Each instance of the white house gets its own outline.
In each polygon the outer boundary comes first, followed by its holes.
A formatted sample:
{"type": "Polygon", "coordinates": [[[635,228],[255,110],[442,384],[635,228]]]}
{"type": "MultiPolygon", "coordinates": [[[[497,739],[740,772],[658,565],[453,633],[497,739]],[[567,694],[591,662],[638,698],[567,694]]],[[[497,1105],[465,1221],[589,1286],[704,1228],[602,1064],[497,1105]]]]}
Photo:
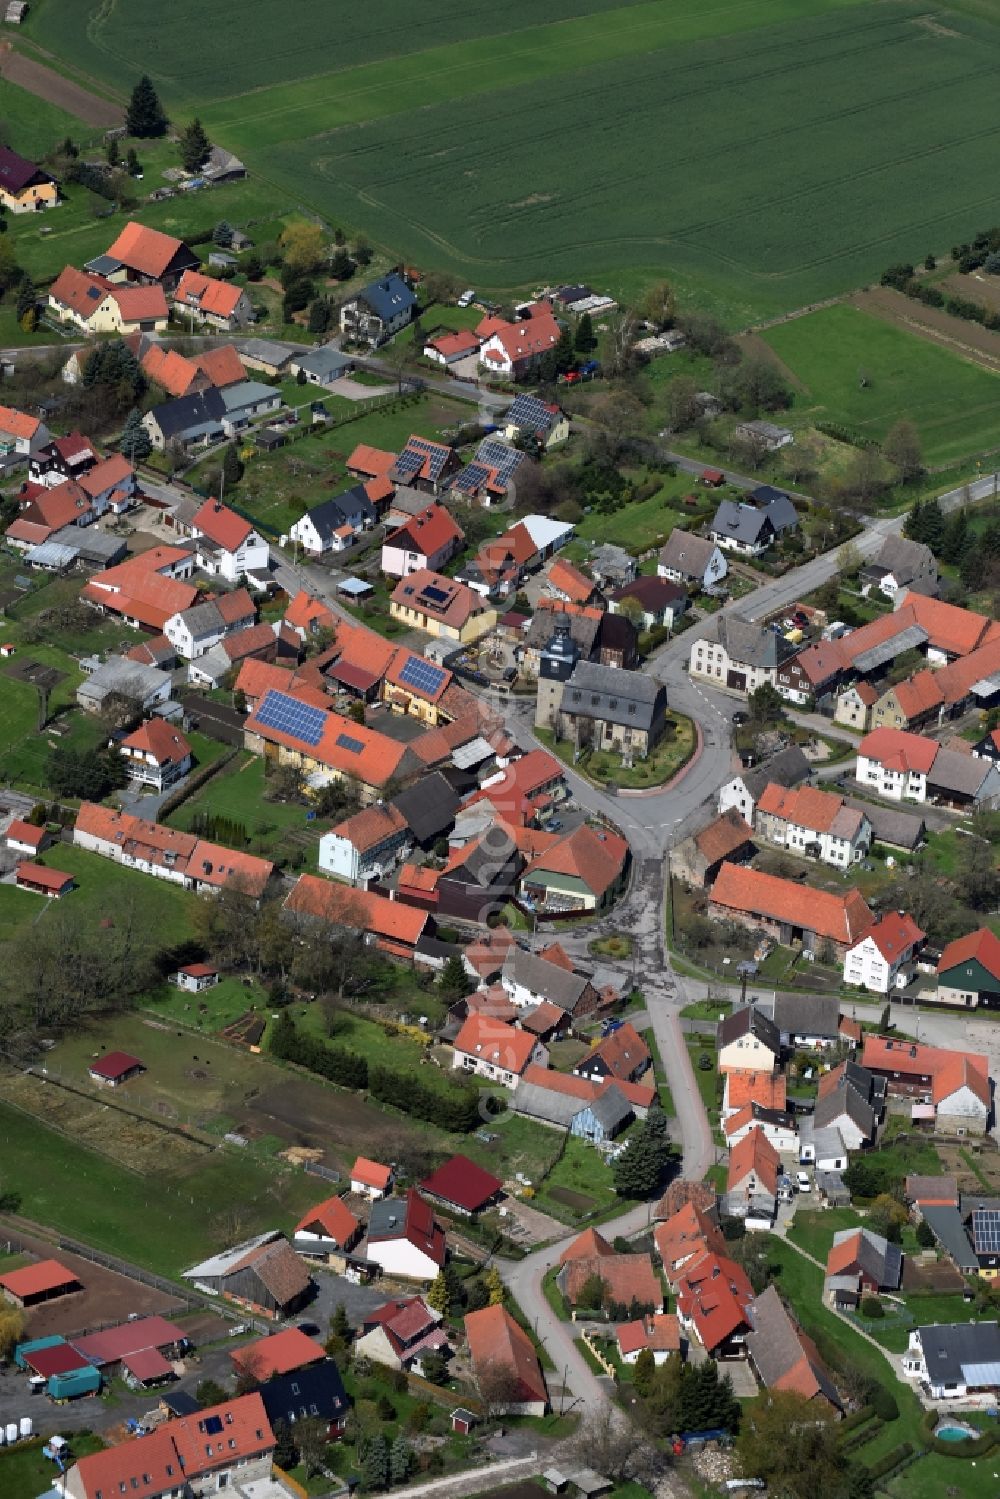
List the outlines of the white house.
{"type": "Polygon", "coordinates": [[[516,1089],[525,1070],[531,1063],[547,1068],[549,1057],[547,1049],[530,1033],[479,1013],[473,1013],[466,1019],[454,1041],[453,1067],[500,1084],[512,1090],[516,1089]]]}
{"type": "Polygon", "coordinates": [[[190,746],[183,733],[161,718],[150,718],[119,743],[119,751],[125,761],[128,774],[133,786],[148,786],[159,793],[186,775],[191,768],[192,758],[190,746]]]}
{"type": "Polygon", "coordinates": [[[11,460],[26,460],[40,449],[47,446],[51,440],[50,433],[42,421],[14,408],[0,405],[0,459],[9,464],[11,460]]]}
{"type": "Polygon", "coordinates": [[[845,953],[843,973],[845,983],[883,994],[906,987],[913,977],[913,965],[916,953],[926,937],[909,914],[894,911],[886,914],[856,943],[845,953]]]}
{"type": "Polygon", "coordinates": [[[229,332],[246,326],[253,321],[253,307],[248,292],[236,284],[209,277],[193,270],[186,270],[181,277],[174,294],[174,310],[189,320],[229,332]]]}
{"type": "Polygon", "coordinates": [[[961,1401],[978,1394],[994,1395],[997,1384],[997,1368],[1000,1363],[1000,1325],[995,1321],[974,1321],[954,1324],[934,1324],[914,1329],[909,1333],[909,1344],[901,1359],[904,1375],[928,1384],[932,1399],[961,1401]]]}
{"type": "Polygon", "coordinates": [[[759,1128],[772,1146],[781,1154],[799,1154],[799,1137],[793,1115],[780,1111],[767,1109],[751,1102],[732,1115],[724,1123],[724,1133],[729,1147],[736,1145],[754,1128],[759,1128]]]}
{"type": "Polygon", "coordinates": [[[723,552],[714,541],[680,529],[675,528],[660,552],[657,567],[657,576],[685,585],[710,591],[723,581],[728,572],[728,563],[723,552]]]}
{"type": "Polygon", "coordinates": [[[412,847],[412,838],[406,821],[393,805],[377,802],[348,818],[323,835],[320,841],[318,863],[321,870],[356,885],[383,878],[404,859],[412,847]]]}
{"type": "Polygon", "coordinates": [[[249,521],[215,499],[208,499],[200,508],[191,521],[191,533],[197,544],[198,568],[209,574],[219,576],[233,583],[246,574],[267,572],[271,560],[268,543],[249,521]]]}
{"type": "Polygon", "coordinates": [[[862,860],[870,848],[873,835],[872,825],[863,812],[846,804],[843,797],[811,787],[788,788],[772,783],[767,786],[757,802],[754,827],[757,834],[771,843],[802,857],[813,857],[842,871],[862,860]]]}
{"type": "Polygon", "coordinates": [[[350,1186],[352,1194],[362,1196],[373,1202],[382,1198],[390,1191],[393,1184],[393,1168],[359,1155],[351,1169],[350,1186]]]}
{"type": "Polygon", "coordinates": [[[860,785],[888,799],[924,802],[927,796],[927,779],[939,750],[938,742],[903,730],[881,727],[867,734],[859,746],[854,777],[860,785]]]}
{"type": "Polygon", "coordinates": [[[718,1068],[722,1074],[732,1071],[768,1074],[773,1072],[781,1053],[780,1034],[772,1019],[753,1005],[746,1005],[735,1010],[721,1022],[717,1030],[718,1068]]]}
{"type": "Polygon", "coordinates": [[[797,746],[790,746],[752,770],[744,770],[723,784],[718,793],[718,810],[720,815],[734,808],[749,826],[753,827],[758,803],[765,789],[772,784],[790,787],[808,779],[811,771],[810,764],[797,746]]]}
{"type": "Polygon", "coordinates": [[[250,627],[255,621],[256,608],[246,589],[241,588],[194,605],[171,616],[164,625],[164,633],[179,655],[186,660],[192,660],[206,653],[227,635],[250,627]]]}
{"type": "Polygon", "coordinates": [[[329,551],[343,551],[353,543],[355,535],[374,526],[377,518],[375,506],[368,497],[363,484],[358,485],[321,503],[308,511],[293,524],[289,532],[290,537],[307,552],[315,556],[320,556],[329,551]]]}
{"type": "Polygon", "coordinates": [[[417,306],[417,298],[405,281],[395,271],[366,287],[342,305],[340,317],[341,332],[349,340],[375,348],[389,340],[397,332],[411,322],[417,306]]]}
{"type": "Polygon", "coordinates": [[[446,1252],[445,1232],[435,1219],[430,1205],[411,1187],[404,1197],[384,1197],[373,1203],[368,1223],[367,1240],[367,1258],[369,1262],[379,1265],[384,1274],[422,1281],[433,1280],[444,1265],[446,1252]]]}

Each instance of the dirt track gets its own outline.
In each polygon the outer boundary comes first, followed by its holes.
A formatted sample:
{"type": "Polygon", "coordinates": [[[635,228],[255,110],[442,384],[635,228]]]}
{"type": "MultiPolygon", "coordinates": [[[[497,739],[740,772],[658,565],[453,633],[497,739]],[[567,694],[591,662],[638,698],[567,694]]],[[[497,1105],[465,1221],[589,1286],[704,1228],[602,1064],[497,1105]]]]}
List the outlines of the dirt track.
{"type": "Polygon", "coordinates": [[[7,42],[0,51],[0,76],[40,98],[61,108],[87,125],[104,128],[120,125],[123,119],[122,108],[92,93],[44,65],[12,50],[7,42]]]}
{"type": "Polygon", "coordinates": [[[879,287],[853,295],[849,300],[857,307],[939,345],[993,372],[1000,372],[1000,334],[988,330],[976,323],[955,317],[940,309],[927,306],[888,287],[879,287]]]}

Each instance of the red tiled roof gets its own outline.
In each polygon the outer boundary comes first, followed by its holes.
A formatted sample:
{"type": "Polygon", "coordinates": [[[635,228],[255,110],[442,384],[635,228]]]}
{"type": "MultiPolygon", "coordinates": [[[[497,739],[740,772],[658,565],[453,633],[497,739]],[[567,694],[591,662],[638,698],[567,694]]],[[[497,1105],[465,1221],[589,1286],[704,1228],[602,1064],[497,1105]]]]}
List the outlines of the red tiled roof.
{"type": "Polygon", "coordinates": [[[274,867],[271,862],[214,844],[185,833],[97,804],[84,802],[78,810],[75,831],[129,850],[130,854],[154,865],[162,864],[169,853],[173,869],[184,873],[199,883],[219,888],[234,880],[239,881],[247,893],[257,896],[263,893],[274,867]]]}
{"type": "Polygon", "coordinates": [[[334,922],[412,949],[423,934],[428,921],[427,912],[370,892],[343,886],[318,876],[303,873],[285,900],[284,909],[293,913],[334,922]]]}
{"type": "Polygon", "coordinates": [[[903,1079],[927,1076],[931,1078],[932,1099],[936,1105],[966,1084],[988,1107],[990,1095],[988,1058],[982,1053],[936,1048],[903,1039],[869,1035],[865,1036],[861,1065],[880,1072],[899,1073],[903,1079]]]}
{"type": "Polygon", "coordinates": [[[203,372],[214,386],[220,389],[243,381],[246,377],[246,372],[234,345],[228,344],[204,350],[193,358],[197,368],[203,372]]]}
{"type": "Polygon", "coordinates": [[[100,605],[107,610],[127,615],[160,632],[168,619],[192,606],[198,595],[198,589],[190,583],[164,576],[161,570],[175,564],[189,554],[185,549],[161,545],[95,574],[81,592],[81,597],[100,605]]]}
{"type": "Polygon", "coordinates": [[[54,1375],[86,1367],[88,1361],[68,1343],[61,1343],[46,1347],[22,1351],[21,1356],[26,1364],[35,1374],[49,1378],[54,1375]]]}
{"type": "Polygon", "coordinates": [[[765,916],[771,920],[813,930],[820,936],[841,944],[853,943],[872,923],[872,914],[859,890],[851,889],[843,895],[811,888],[806,890],[797,882],[725,862],[712,888],[712,902],[752,916],[765,916]]]}
{"type": "Polygon", "coordinates": [[[13,819],[9,824],[6,831],[5,838],[8,843],[15,842],[30,846],[37,851],[47,836],[46,828],[42,827],[37,827],[20,819],[13,819]]]}
{"type": "Polygon", "coordinates": [[[937,743],[920,735],[893,728],[879,727],[865,736],[858,747],[859,756],[879,762],[884,768],[901,771],[915,771],[926,775],[932,767],[939,748],[937,743]]]}
{"type": "Polygon", "coordinates": [[[494,1305],[468,1314],[463,1318],[470,1359],[477,1379],[499,1368],[510,1371],[512,1377],[511,1401],[515,1404],[534,1402],[546,1403],[547,1397],[544,1379],[531,1340],[503,1305],[494,1305]]]}
{"type": "Polygon", "coordinates": [[[436,685],[432,687],[425,685],[418,688],[410,681],[404,675],[412,662],[421,662],[423,658],[404,646],[397,651],[385,673],[385,679],[387,683],[403,688],[409,693],[431,702],[438,702],[447,690],[453,679],[453,673],[445,668],[439,668],[440,675],[436,677],[436,685]]]}
{"type": "Polygon", "coordinates": [[[407,823],[395,806],[389,803],[378,803],[363,809],[334,826],[331,831],[338,837],[347,841],[359,852],[365,852],[407,830],[407,823]]]}
{"type": "Polygon", "coordinates": [[[152,755],[158,765],[178,764],[191,754],[190,745],[182,733],[159,717],[147,720],[121,741],[120,748],[133,750],[145,754],[152,755]]]}
{"type": "Polygon", "coordinates": [[[163,344],[152,343],[140,361],[142,370],[149,379],[158,385],[169,395],[178,398],[187,394],[198,379],[199,369],[196,364],[175,350],[167,348],[163,344]]]}
{"type": "Polygon", "coordinates": [[[238,1372],[244,1369],[251,1371],[256,1379],[261,1382],[319,1362],[325,1358],[325,1349],[299,1328],[292,1326],[231,1351],[230,1357],[238,1372]]]}
{"type": "Polygon", "coordinates": [[[752,840],[753,835],[750,827],[735,808],[730,808],[712,821],[709,825],[695,836],[695,844],[709,866],[720,862],[752,840]]]}
{"type": "Polygon", "coordinates": [[[577,829],[560,838],[558,842],[536,857],[525,869],[522,879],[528,881],[535,872],[566,875],[578,879],[597,897],[602,897],[621,875],[628,853],[627,841],[607,828],[597,829],[582,823],[577,829]]]}
{"type": "Polygon", "coordinates": [[[79,1285],[77,1276],[53,1259],[46,1259],[0,1275],[0,1287],[19,1299],[32,1297],[63,1289],[68,1292],[79,1285]]]}
{"type": "Polygon", "coordinates": [[[131,464],[122,454],[111,454],[93,467],[78,480],[80,486],[89,497],[95,498],[132,480],[135,472],[131,464]]]}
{"type": "Polygon", "coordinates": [[[469,1015],[454,1040],[454,1052],[482,1059],[517,1075],[521,1074],[530,1061],[537,1042],[533,1035],[482,1015],[469,1015]]]}
{"type": "Polygon", "coordinates": [[[616,1251],[596,1228],[588,1228],[578,1235],[559,1256],[558,1264],[564,1264],[577,1259],[590,1259],[614,1255],[616,1251]]]}
{"type": "Polygon", "coordinates": [[[639,1066],[648,1067],[652,1059],[649,1048],[630,1022],[625,1022],[618,1030],[614,1031],[602,1040],[578,1063],[578,1067],[589,1066],[595,1058],[600,1058],[606,1065],[611,1077],[628,1079],[639,1066]]]}
{"type": "Polygon", "coordinates": [[[192,519],[192,528],[227,551],[236,552],[253,530],[252,523],[215,499],[207,499],[192,519]]]}
{"type": "Polygon", "coordinates": [[[662,1307],[664,1293],[648,1253],[603,1254],[590,1258],[574,1258],[566,1263],[564,1274],[565,1294],[572,1305],[577,1303],[589,1279],[595,1275],[604,1283],[608,1299],[626,1306],[636,1303],[656,1307],[662,1307]]]}
{"type": "Polygon", "coordinates": [[[336,616],[327,604],[317,597],[311,595],[305,590],[300,590],[290,602],[284,614],[285,622],[297,629],[301,628],[308,633],[314,628],[334,628],[336,624],[336,616]]]}
{"type": "Polygon", "coordinates": [[[138,285],[121,286],[113,285],[108,288],[108,294],[117,305],[123,322],[134,322],[150,320],[166,320],[170,315],[162,287],[155,285],[144,286],[138,285]]]}
{"type": "Polygon", "coordinates": [[[397,454],[363,444],[358,444],[347,459],[346,467],[349,472],[375,477],[387,476],[397,461],[397,454]]]}
{"type": "Polygon", "coordinates": [[[690,1201],[684,1205],[667,1220],[657,1225],[654,1231],[654,1243],[663,1263],[665,1272],[669,1277],[677,1264],[685,1261],[700,1250],[710,1250],[720,1254],[724,1252],[725,1240],[713,1218],[690,1201]]]}
{"type": "Polygon", "coordinates": [[[464,584],[426,568],[421,568],[400,580],[391,596],[390,603],[461,630],[473,615],[484,612],[485,605],[476,593],[464,584]]]}
{"type": "Polygon", "coordinates": [[[729,1190],[737,1189],[752,1172],[770,1195],[775,1195],[777,1191],[777,1180],[780,1169],[780,1156],[759,1127],[754,1127],[731,1149],[727,1175],[727,1186],[729,1190]]]}
{"type": "Polygon", "coordinates": [[[175,302],[193,307],[221,318],[231,318],[236,311],[243,289],[238,285],[207,276],[193,270],[186,270],[180,278],[175,294],[175,302]]]}
{"type": "MultiPolygon", "coordinates": [[[[406,746],[374,730],[348,720],[329,710],[318,741],[304,740],[291,732],[278,729],[262,718],[269,693],[265,692],[254,711],[246,721],[245,728],[265,740],[299,751],[309,759],[353,777],[366,786],[381,787],[395,775],[407,751],[406,746]]],[[[293,691],[292,696],[303,696],[297,691],[293,691]]]]}
{"type": "Polygon", "coordinates": [[[144,1383],[157,1378],[166,1378],[174,1373],[173,1367],[158,1350],[151,1348],[137,1351],[124,1357],[122,1362],[137,1380],[144,1383]]]}
{"type": "MultiPolygon", "coordinates": [[[[843,797],[811,787],[787,788],[776,783],[769,783],[761,794],[758,803],[758,810],[818,833],[829,833],[845,806],[843,797]]],[[[860,814],[856,813],[857,819],[860,823],[860,814]]]]}
{"type": "Polygon", "coordinates": [[[16,867],[16,881],[44,891],[51,891],[58,894],[72,886],[74,882],[74,875],[33,862],[27,861],[19,863],[16,867]]]}
{"type": "Polygon", "coordinates": [[[457,356],[475,351],[479,346],[479,338],[469,329],[454,332],[450,332],[428,341],[427,347],[433,348],[444,357],[457,356]]]}
{"type": "Polygon", "coordinates": [[[71,1472],[75,1473],[79,1499],[111,1499],[122,1491],[140,1496],[173,1492],[184,1484],[219,1469],[227,1469],[273,1451],[274,1438],[260,1395],[256,1392],[163,1424],[151,1433],[78,1459],[71,1472]]]}
{"type": "Polygon", "coordinates": [[[892,910],[881,917],[858,939],[859,943],[870,938],[886,960],[892,962],[909,948],[922,941],[926,935],[917,925],[913,918],[908,914],[892,910]]]}
{"type": "Polygon", "coordinates": [[[175,255],[184,247],[182,241],[135,221],[129,221],[106,252],[108,256],[117,260],[130,269],[157,279],[165,273],[175,255]]]}
{"type": "Polygon", "coordinates": [[[464,533],[444,506],[433,502],[417,515],[413,516],[385,537],[384,545],[408,551],[422,556],[431,557],[447,546],[459,544],[464,538],[464,533]]]}
{"type": "Polygon", "coordinates": [[[476,1212],[490,1202],[502,1188],[502,1181],[463,1155],[457,1154],[445,1163],[419,1184],[422,1190],[467,1212],[476,1212]]]}
{"type": "Polygon", "coordinates": [[[563,558],[557,558],[552,564],[546,578],[551,587],[567,595],[569,602],[586,603],[594,591],[595,586],[592,579],[588,578],[581,570],[563,558]]]}
{"type": "Polygon", "coordinates": [[[947,944],[942,951],[937,970],[939,977],[962,963],[976,961],[993,976],[1000,978],[1000,939],[989,928],[983,927],[947,944]]]}
{"type": "Polygon", "coordinates": [[[680,1348],[680,1329],[678,1317],[673,1314],[655,1314],[647,1318],[618,1325],[616,1329],[619,1351],[622,1356],[645,1349],[657,1352],[678,1352],[680,1348]]]}
{"type": "Polygon", "coordinates": [[[89,1063],[88,1068],[90,1072],[110,1081],[116,1080],[138,1068],[144,1068],[142,1061],[133,1055],[120,1051],[112,1051],[89,1063]]]}
{"type": "Polygon", "coordinates": [[[786,1104],[786,1080],[784,1074],[768,1074],[761,1072],[728,1072],[726,1082],[726,1100],[730,1109],[738,1110],[751,1103],[756,1103],[761,1107],[783,1111],[786,1104]]]}
{"type": "Polygon", "coordinates": [[[350,1171],[350,1179],[379,1190],[387,1190],[392,1178],[392,1168],[359,1155],[350,1171]]]}
{"type": "Polygon", "coordinates": [[[23,439],[30,439],[36,434],[41,424],[40,419],[29,415],[17,409],[4,405],[0,405],[0,433],[23,439]]]}
{"type": "Polygon", "coordinates": [[[331,1196],[306,1212],[296,1225],[295,1233],[306,1230],[313,1231],[318,1230],[342,1247],[349,1245],[359,1232],[361,1224],[340,1196],[331,1196]]]}
{"type": "Polygon", "coordinates": [[[755,1295],[743,1269],[721,1254],[707,1253],[685,1267],[677,1285],[677,1309],[691,1320],[704,1347],[709,1353],[750,1321],[745,1310],[755,1295]]]}
{"type": "Polygon", "coordinates": [[[860,1227],[838,1244],[834,1243],[829,1250],[826,1265],[826,1276],[835,1276],[843,1273],[856,1263],[862,1240],[862,1235],[860,1227]]]}
{"type": "Polygon", "coordinates": [[[403,1208],[402,1221],[374,1236],[369,1222],[368,1243],[404,1238],[439,1266],[444,1264],[446,1250],[445,1231],[435,1218],[431,1206],[421,1198],[415,1188],[409,1188],[402,1199],[392,1199],[395,1204],[403,1208]]]}
{"type": "Polygon", "coordinates": [[[929,645],[956,656],[966,655],[982,642],[992,623],[987,617],[961,607],[907,590],[904,606],[914,620],[927,631],[929,645]]]}
{"type": "Polygon", "coordinates": [[[944,701],[944,695],[934,673],[927,668],[896,684],[892,690],[902,715],[907,720],[914,720],[938,708],[944,701]]]}
{"type": "MultiPolygon", "coordinates": [[[[559,324],[547,306],[536,303],[529,308],[527,317],[516,322],[509,323],[497,317],[485,317],[475,329],[476,334],[485,341],[491,338],[495,338],[511,361],[516,362],[543,354],[557,344],[560,336],[559,324]]],[[[496,351],[487,351],[488,356],[496,351]]]]}

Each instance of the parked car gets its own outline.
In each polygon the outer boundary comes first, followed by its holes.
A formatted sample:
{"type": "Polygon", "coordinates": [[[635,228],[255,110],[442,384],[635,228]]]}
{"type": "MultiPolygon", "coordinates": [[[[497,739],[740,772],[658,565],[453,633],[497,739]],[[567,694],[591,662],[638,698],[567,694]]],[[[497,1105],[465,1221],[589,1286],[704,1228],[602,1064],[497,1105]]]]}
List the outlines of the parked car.
{"type": "Polygon", "coordinates": [[[812,1188],[811,1180],[807,1173],[803,1171],[798,1171],[796,1175],[796,1180],[798,1188],[800,1192],[810,1192],[812,1188]]]}

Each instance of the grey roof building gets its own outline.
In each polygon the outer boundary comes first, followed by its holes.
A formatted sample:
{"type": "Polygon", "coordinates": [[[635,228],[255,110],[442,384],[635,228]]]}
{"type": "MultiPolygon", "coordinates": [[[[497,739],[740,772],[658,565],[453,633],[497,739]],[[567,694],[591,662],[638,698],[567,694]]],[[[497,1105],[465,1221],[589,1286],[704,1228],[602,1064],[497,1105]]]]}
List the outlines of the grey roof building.
{"type": "Polygon", "coordinates": [[[623,548],[611,543],[604,543],[592,551],[587,560],[590,572],[600,585],[621,586],[630,582],[636,577],[636,560],[623,548]]]}
{"type": "Polygon", "coordinates": [[[107,662],[98,665],[77,689],[77,700],[80,707],[89,712],[99,712],[108,697],[117,694],[135,700],[146,710],[158,702],[166,701],[170,694],[171,678],[169,673],[121,655],[110,657],[107,662]]]}
{"type": "Polygon", "coordinates": [[[667,703],[665,687],[653,678],[640,672],[627,672],[586,661],[579,661],[566,685],[562,701],[562,712],[570,717],[601,721],[644,731],[653,739],[663,730],[667,703]]]}
{"type": "Polygon", "coordinates": [[[851,797],[844,797],[845,805],[856,811],[864,812],[872,827],[873,841],[907,851],[915,850],[924,840],[926,832],[925,822],[921,816],[909,811],[902,811],[883,804],[870,803],[851,797]]]}
{"type": "Polygon", "coordinates": [[[956,751],[940,748],[926,777],[928,795],[937,795],[958,803],[974,802],[980,804],[992,802],[1000,793],[1000,770],[991,761],[956,751]]]}
{"type": "Polygon", "coordinates": [[[918,1340],[932,1390],[952,1388],[994,1388],[1000,1385],[1000,1324],[994,1321],[957,1324],[935,1324],[916,1329],[910,1338],[918,1340]]]}
{"type": "Polygon", "coordinates": [[[577,1110],[574,1119],[587,1112],[591,1114],[601,1131],[603,1138],[609,1139],[628,1122],[634,1117],[634,1111],[617,1086],[611,1085],[596,1099],[581,1109],[577,1100],[577,1110]]]}
{"type": "Polygon", "coordinates": [[[774,1022],[780,1033],[782,1046],[791,1046],[801,1039],[814,1038],[826,1041],[836,1040],[839,1034],[840,1013],[839,1002],[837,996],[779,993],[775,997],[773,1013],[774,1022]]]}
{"type": "MultiPolygon", "coordinates": [[[[662,575],[675,577],[678,581],[702,584],[708,577],[710,568],[718,553],[718,543],[708,538],[675,527],[659,554],[658,570],[662,575]]],[[[709,581],[717,581],[728,571],[724,559],[715,579],[709,581]]]]}
{"type": "Polygon", "coordinates": [[[289,361],[289,369],[295,374],[301,369],[312,382],[328,385],[353,370],[355,361],[349,356],[344,354],[332,344],[295,354],[289,361]]]}
{"type": "Polygon", "coordinates": [[[376,509],[367,495],[363,484],[358,484],[336,496],[329,498],[307,512],[308,518],[322,540],[327,542],[342,526],[349,525],[356,529],[361,528],[368,529],[374,526],[376,519],[376,509]]]}
{"type": "Polygon", "coordinates": [[[978,1259],[973,1249],[959,1207],[924,1204],[921,1208],[921,1216],[932,1230],[938,1242],[962,1273],[977,1274],[979,1270],[978,1259]]]}
{"type": "Polygon", "coordinates": [[[508,1110],[552,1126],[568,1129],[580,1110],[580,1101],[577,1097],[559,1093],[532,1082],[522,1081],[508,1101],[508,1110]]]}
{"type": "Polygon", "coordinates": [[[886,592],[893,593],[900,589],[907,588],[933,597],[939,590],[938,566],[932,551],[926,544],[899,536],[886,537],[878,556],[862,569],[862,578],[876,584],[886,592]]]}
{"type": "Polygon", "coordinates": [[[534,996],[540,996],[571,1015],[580,1007],[592,985],[589,975],[570,971],[516,945],[507,952],[501,973],[501,983],[512,994],[521,989],[534,996]]]}
{"type": "Polygon", "coordinates": [[[732,662],[754,668],[775,669],[785,661],[797,653],[797,647],[775,631],[737,615],[724,615],[717,620],[717,637],[732,662]]]}
{"type": "Polygon", "coordinates": [[[453,826],[460,801],[459,796],[445,776],[438,770],[424,776],[415,784],[401,791],[391,798],[391,803],[405,820],[415,840],[422,845],[433,841],[453,826]]]}
{"type": "Polygon", "coordinates": [[[774,1286],[770,1285],[746,1307],[751,1327],[746,1339],[748,1354],[761,1381],[767,1389],[778,1387],[783,1379],[804,1362],[806,1368],[796,1377],[795,1390],[809,1398],[822,1397],[838,1410],[844,1408],[837,1389],[811,1341],[806,1339],[791,1318],[774,1286]]]}

